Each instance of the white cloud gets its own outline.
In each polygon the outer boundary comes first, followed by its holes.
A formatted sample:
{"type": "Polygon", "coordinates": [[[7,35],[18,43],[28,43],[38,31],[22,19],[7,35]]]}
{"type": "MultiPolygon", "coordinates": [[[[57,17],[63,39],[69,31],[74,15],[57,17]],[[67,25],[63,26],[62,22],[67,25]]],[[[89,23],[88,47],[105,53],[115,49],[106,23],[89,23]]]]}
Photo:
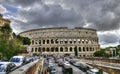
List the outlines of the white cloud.
{"type": "Polygon", "coordinates": [[[0,5],[0,13],[3,14],[8,12],[6,8],[2,5],[0,5]]]}

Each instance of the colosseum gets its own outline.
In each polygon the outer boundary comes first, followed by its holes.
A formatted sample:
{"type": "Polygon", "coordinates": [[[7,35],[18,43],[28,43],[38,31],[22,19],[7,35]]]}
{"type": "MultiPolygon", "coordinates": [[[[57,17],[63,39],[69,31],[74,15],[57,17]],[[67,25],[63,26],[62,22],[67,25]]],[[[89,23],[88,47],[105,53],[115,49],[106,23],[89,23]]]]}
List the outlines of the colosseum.
{"type": "Polygon", "coordinates": [[[66,27],[58,27],[56,28],[49,28],[35,29],[27,31],[25,31],[19,34],[20,36],[27,37],[31,39],[31,42],[30,47],[32,48],[31,52],[34,53],[52,54],[59,54],[61,55],[66,54],[71,55],[75,55],[76,51],[78,55],[78,56],[83,57],[92,57],[94,52],[99,50],[99,45],[98,38],[96,32],[96,30],[95,29],[85,28],[77,27],[73,29],[70,29],[66,27]]]}

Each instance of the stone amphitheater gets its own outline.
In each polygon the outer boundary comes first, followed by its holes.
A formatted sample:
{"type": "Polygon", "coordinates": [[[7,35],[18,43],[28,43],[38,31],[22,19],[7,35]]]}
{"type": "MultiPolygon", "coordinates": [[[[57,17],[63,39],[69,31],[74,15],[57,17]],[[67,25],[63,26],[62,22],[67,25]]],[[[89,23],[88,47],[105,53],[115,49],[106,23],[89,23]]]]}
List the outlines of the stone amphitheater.
{"type": "Polygon", "coordinates": [[[31,39],[31,42],[30,47],[32,48],[31,52],[34,53],[52,54],[57,54],[64,55],[64,54],[73,55],[74,57],[76,50],[78,54],[78,56],[83,57],[92,57],[94,52],[99,50],[100,46],[98,40],[97,34],[95,29],[86,28],[76,27],[74,29],[70,29],[66,27],[57,27],[55,28],[48,28],[34,29],[26,31],[23,32],[19,34],[20,36],[27,37],[31,39]]]}

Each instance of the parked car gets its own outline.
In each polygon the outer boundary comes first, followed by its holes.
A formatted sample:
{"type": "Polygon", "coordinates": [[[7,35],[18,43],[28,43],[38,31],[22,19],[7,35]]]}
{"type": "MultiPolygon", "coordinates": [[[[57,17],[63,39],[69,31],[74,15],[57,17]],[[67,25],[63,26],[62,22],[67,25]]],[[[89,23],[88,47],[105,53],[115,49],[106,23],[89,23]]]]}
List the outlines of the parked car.
{"type": "Polygon", "coordinates": [[[31,57],[26,57],[26,63],[29,63],[34,61],[35,60],[31,57]]]}
{"type": "Polygon", "coordinates": [[[50,74],[57,74],[57,71],[55,67],[51,67],[53,68],[50,68],[49,72],[50,70],[50,74]]]}
{"type": "Polygon", "coordinates": [[[84,64],[83,64],[79,62],[75,62],[77,63],[72,64],[81,70],[85,72],[90,69],[89,68],[89,67],[84,64]]]}
{"type": "Polygon", "coordinates": [[[0,62],[0,74],[7,74],[15,69],[16,69],[16,65],[14,63],[10,62],[0,62]]]}
{"type": "Polygon", "coordinates": [[[70,66],[69,62],[65,61],[63,64],[63,65],[70,66]]]}
{"type": "Polygon", "coordinates": [[[68,62],[72,65],[77,62],[73,60],[71,60],[68,62]]]}
{"type": "Polygon", "coordinates": [[[10,60],[10,62],[12,62],[18,67],[19,67],[27,63],[25,56],[13,56],[10,60]]]}

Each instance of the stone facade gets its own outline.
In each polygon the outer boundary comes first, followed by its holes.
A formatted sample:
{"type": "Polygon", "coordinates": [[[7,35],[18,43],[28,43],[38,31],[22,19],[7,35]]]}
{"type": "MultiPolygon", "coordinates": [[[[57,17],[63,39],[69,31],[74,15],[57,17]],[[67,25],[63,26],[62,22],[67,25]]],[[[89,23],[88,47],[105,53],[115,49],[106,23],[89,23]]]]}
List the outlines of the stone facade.
{"type": "Polygon", "coordinates": [[[98,39],[96,32],[96,30],[87,28],[83,28],[77,27],[73,29],[69,29],[66,27],[59,27],[57,28],[51,28],[35,29],[31,30],[20,33],[19,35],[25,37],[29,37],[31,40],[31,45],[30,45],[32,48],[32,52],[35,53],[44,53],[55,54],[53,53],[58,54],[67,54],[74,55],[76,49],[77,49],[78,55],[81,57],[92,57],[94,52],[99,50],[99,46],[98,39]]]}
{"type": "Polygon", "coordinates": [[[10,20],[6,19],[5,20],[1,14],[0,15],[0,28],[6,24],[10,24],[10,20]]]}

